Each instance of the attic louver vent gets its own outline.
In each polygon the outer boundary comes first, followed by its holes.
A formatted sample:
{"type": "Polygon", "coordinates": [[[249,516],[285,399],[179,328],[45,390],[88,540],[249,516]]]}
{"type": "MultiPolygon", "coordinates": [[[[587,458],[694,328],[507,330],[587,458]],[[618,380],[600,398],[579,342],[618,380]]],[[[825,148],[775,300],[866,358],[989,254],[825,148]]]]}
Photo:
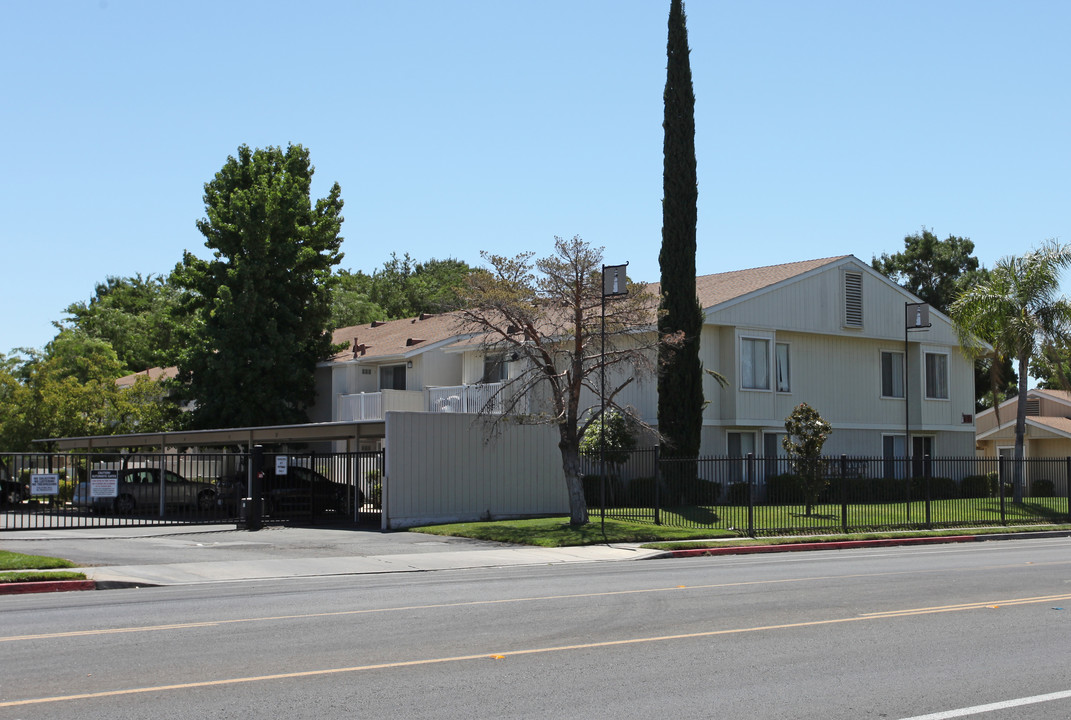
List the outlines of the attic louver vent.
{"type": "Polygon", "coordinates": [[[1036,398],[1028,398],[1026,402],[1026,415],[1035,417],[1040,416],[1040,399],[1036,398]]]}
{"type": "Polygon", "coordinates": [[[844,323],[846,327],[854,327],[859,328],[863,327],[863,310],[862,273],[846,272],[844,276],[844,290],[845,308],[844,323]]]}

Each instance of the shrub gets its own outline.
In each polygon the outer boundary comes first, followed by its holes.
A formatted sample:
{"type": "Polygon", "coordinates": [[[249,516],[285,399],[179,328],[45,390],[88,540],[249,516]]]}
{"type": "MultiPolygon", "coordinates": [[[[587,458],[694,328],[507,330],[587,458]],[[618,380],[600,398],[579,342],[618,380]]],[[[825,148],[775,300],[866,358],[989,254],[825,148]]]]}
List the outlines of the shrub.
{"type": "Polygon", "coordinates": [[[766,502],[771,505],[790,504],[803,504],[806,499],[806,490],[802,478],[796,474],[786,473],[766,478],[766,502]]]}
{"type": "MultiPolygon", "coordinates": [[[[585,501],[588,507],[597,508],[602,507],[602,476],[597,474],[589,474],[582,476],[581,480],[584,490],[585,501]]],[[[605,495],[606,507],[621,507],[627,503],[623,482],[618,478],[607,475],[605,495]]]]}
{"type": "Polygon", "coordinates": [[[991,474],[986,475],[972,475],[964,477],[961,481],[960,486],[960,495],[964,498],[990,498],[995,495],[996,487],[996,478],[991,474]]]}
{"type": "Polygon", "coordinates": [[[749,484],[746,482],[734,482],[729,485],[726,502],[729,505],[746,505],[748,502],[748,492],[749,484]]]}
{"type": "Polygon", "coordinates": [[[382,491],[381,472],[378,470],[371,470],[366,473],[367,492],[365,494],[365,501],[371,504],[374,509],[381,509],[382,505],[382,491]]]}
{"type": "Polygon", "coordinates": [[[1044,479],[1033,481],[1031,489],[1033,497],[1050,497],[1054,496],[1055,492],[1054,484],[1052,480],[1044,479]]]}
{"type": "Polygon", "coordinates": [[[954,480],[947,477],[932,477],[928,479],[924,477],[913,477],[911,481],[912,495],[913,499],[924,500],[927,496],[926,488],[928,481],[929,489],[929,499],[933,500],[952,499],[958,497],[958,489],[954,480]]]}
{"type": "Polygon", "coordinates": [[[627,485],[626,490],[626,501],[629,507],[653,507],[655,503],[657,482],[656,478],[652,477],[633,478],[627,485]]]}

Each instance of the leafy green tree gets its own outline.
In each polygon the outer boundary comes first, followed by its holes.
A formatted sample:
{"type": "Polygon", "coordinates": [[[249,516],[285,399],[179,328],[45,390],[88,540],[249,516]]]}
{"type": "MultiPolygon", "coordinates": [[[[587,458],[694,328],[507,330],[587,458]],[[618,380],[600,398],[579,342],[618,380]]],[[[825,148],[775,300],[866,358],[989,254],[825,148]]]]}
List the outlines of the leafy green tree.
{"type": "MultiPolygon", "coordinates": [[[[949,314],[953,302],[960,293],[988,277],[988,272],[974,255],[975,244],[968,238],[950,235],[943,241],[930,230],[924,230],[905,237],[903,251],[872,258],[872,267],[944,314],[949,314]]],[[[1010,360],[994,362],[992,357],[980,357],[976,359],[975,378],[976,409],[980,410],[998,404],[1006,397],[1015,394],[1016,376],[1010,360]]]]}
{"type": "Polygon", "coordinates": [[[401,259],[394,252],[382,268],[369,276],[362,272],[340,271],[337,276],[337,284],[332,293],[332,327],[336,328],[379,320],[389,320],[444,312],[457,307],[461,301],[461,292],[469,275],[480,270],[472,268],[465,262],[454,259],[438,260],[434,258],[424,263],[415,262],[407,253],[401,259]]]}
{"type": "Polygon", "coordinates": [[[697,177],[696,172],[694,102],[685,16],[682,0],[672,0],[668,24],[667,77],[664,93],[664,186],[662,242],[659,258],[661,277],[658,331],[667,341],[659,350],[658,399],[658,424],[664,454],[685,458],[699,457],[704,400],[699,346],[704,314],[697,297],[696,282],[697,177]]]}
{"type": "Polygon", "coordinates": [[[372,278],[361,271],[354,273],[341,269],[337,274],[331,290],[331,308],[330,325],[331,329],[370,323],[374,321],[390,319],[385,310],[370,299],[372,278]]]}
{"type": "Polygon", "coordinates": [[[961,345],[974,355],[991,353],[999,361],[1009,357],[1017,363],[1019,384],[1015,430],[1014,469],[1014,489],[1016,503],[1022,500],[1021,474],[1026,420],[1027,381],[1031,359],[1071,331],[1071,302],[1059,295],[1061,271],[1071,265],[1071,247],[1050,241],[1022,256],[1001,258],[990,272],[987,279],[972,286],[957,298],[951,308],[951,316],[959,331],[961,345]]]}
{"type": "Polygon", "coordinates": [[[636,438],[637,422],[631,414],[610,408],[605,415],[605,423],[602,417],[595,418],[586,428],[583,435],[580,448],[582,452],[593,457],[598,456],[605,446],[605,461],[614,466],[619,466],[627,462],[637,443],[636,438]]]}
{"type": "Polygon", "coordinates": [[[62,330],[42,351],[26,350],[19,357],[7,358],[0,365],[0,399],[6,411],[0,416],[0,443],[5,450],[24,451],[49,448],[31,441],[59,438],[176,429],[180,419],[179,409],[167,399],[167,390],[161,384],[144,380],[129,390],[119,388],[115,381],[124,371],[114,351],[107,342],[75,330],[62,330]]]}
{"type": "Polygon", "coordinates": [[[312,201],[309,190],[314,171],[307,150],[299,145],[252,150],[244,144],[205,187],[206,217],[196,223],[214,257],[206,261],[187,252],[175,272],[176,283],[185,290],[183,311],[202,316],[203,328],[178,361],[184,396],[197,402],[193,420],[196,427],[258,426],[304,422],[315,395],[314,371],[316,363],[330,356],[332,349],[328,327],[331,311],[329,288],[333,267],[340,262],[342,192],[336,182],[327,197],[312,201]]]}
{"type": "Polygon", "coordinates": [[[128,278],[108,277],[104,283],[97,283],[94,296],[87,302],[76,302],[64,310],[69,317],[56,324],[59,328],[77,329],[89,336],[107,341],[115,351],[122,365],[130,372],[139,372],[151,367],[173,365],[181,338],[196,334],[192,331],[179,335],[174,312],[177,307],[180,291],[167,278],[155,276],[143,277],[139,274],[128,278]]]}
{"type": "Polygon", "coordinates": [[[657,336],[651,332],[649,340],[636,332],[636,328],[651,327],[654,299],[644,286],[628,283],[629,294],[606,300],[605,349],[603,353],[601,264],[603,249],[590,247],[579,236],[568,240],[556,237],[554,254],[533,261],[533,253],[523,253],[511,258],[483,253],[492,271],[472,273],[459,310],[459,330],[479,337],[488,355],[510,357],[510,375],[480,414],[491,423],[552,424],[557,430],[570,506],[570,524],[583,526],[589,518],[581,480],[580,444],[587,428],[598,419],[601,406],[591,413],[582,403],[582,398],[599,397],[602,373],[606,373],[606,408],[621,409],[614,401],[620,392],[635,380],[653,372],[652,362],[657,336]]]}
{"type": "Polygon", "coordinates": [[[830,424],[822,418],[816,410],[806,403],[802,403],[794,409],[785,422],[786,435],[782,439],[782,445],[789,457],[800,480],[806,499],[806,515],[810,516],[822,492],[828,485],[828,480],[823,472],[822,449],[832,430],[830,424]]]}
{"type": "Polygon", "coordinates": [[[924,229],[920,232],[904,237],[904,250],[893,254],[882,254],[880,258],[872,258],[872,267],[944,314],[948,313],[955,298],[964,290],[985,277],[987,273],[974,255],[974,244],[970,239],[951,235],[942,241],[930,230],[924,229]]]}

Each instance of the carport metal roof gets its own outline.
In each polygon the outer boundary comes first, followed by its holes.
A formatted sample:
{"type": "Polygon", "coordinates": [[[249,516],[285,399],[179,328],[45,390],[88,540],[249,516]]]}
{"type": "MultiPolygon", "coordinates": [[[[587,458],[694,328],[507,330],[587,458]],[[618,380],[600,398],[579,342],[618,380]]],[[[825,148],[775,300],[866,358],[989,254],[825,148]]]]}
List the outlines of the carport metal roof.
{"type": "Polygon", "coordinates": [[[146,447],[201,447],[237,445],[251,447],[260,444],[279,444],[292,442],[341,441],[358,442],[362,439],[377,439],[385,437],[384,421],[352,421],[205,430],[177,431],[158,433],[142,433],[102,436],[73,437],[34,441],[39,442],[54,442],[58,450],[146,447]]]}

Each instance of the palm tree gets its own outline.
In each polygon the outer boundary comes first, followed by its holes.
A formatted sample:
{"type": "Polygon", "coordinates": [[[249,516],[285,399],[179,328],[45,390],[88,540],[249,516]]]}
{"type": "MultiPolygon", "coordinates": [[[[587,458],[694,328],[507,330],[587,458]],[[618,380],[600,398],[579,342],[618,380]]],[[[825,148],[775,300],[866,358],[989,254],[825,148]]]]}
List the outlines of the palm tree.
{"type": "Polygon", "coordinates": [[[1024,444],[1028,372],[1030,360],[1056,339],[1064,336],[1071,327],[1071,302],[1058,294],[1061,270],[1071,265],[1071,247],[1051,240],[1021,257],[1006,257],[999,260],[987,279],[968,288],[958,296],[951,306],[951,316],[960,334],[961,347],[975,355],[986,353],[987,343],[996,362],[1009,358],[1018,363],[1018,395],[1015,431],[1014,466],[1014,490],[1016,503],[1022,500],[1021,472],[1024,444]]]}

